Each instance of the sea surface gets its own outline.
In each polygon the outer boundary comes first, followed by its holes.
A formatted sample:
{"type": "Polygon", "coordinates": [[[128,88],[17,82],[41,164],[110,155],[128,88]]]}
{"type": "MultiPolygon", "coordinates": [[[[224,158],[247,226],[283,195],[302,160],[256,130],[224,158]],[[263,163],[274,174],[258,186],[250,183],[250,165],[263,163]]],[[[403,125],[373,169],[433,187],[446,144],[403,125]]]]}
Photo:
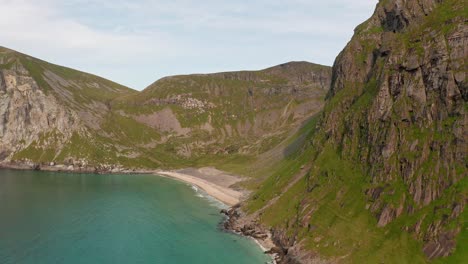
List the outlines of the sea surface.
{"type": "Polygon", "coordinates": [[[243,263],[247,264],[265,263],[271,261],[252,240],[223,231],[220,225],[223,219],[219,212],[222,205],[190,185],[161,177],[149,175],[104,175],[61,173],[29,171],[0,170],[0,264],[43,264],[64,263],[68,264],[81,263],[85,264],[150,263],[204,263],[243,263]]]}

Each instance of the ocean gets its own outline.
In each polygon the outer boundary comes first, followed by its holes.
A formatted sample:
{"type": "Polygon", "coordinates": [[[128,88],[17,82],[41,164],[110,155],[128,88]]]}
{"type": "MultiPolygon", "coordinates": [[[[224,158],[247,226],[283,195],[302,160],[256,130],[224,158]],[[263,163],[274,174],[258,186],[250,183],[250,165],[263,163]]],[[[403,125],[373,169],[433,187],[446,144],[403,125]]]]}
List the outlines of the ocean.
{"type": "Polygon", "coordinates": [[[87,263],[111,264],[124,263],[201,263],[247,264],[264,263],[271,261],[256,244],[253,240],[224,231],[221,227],[223,217],[219,212],[223,205],[190,185],[166,178],[152,175],[105,175],[28,171],[0,170],[0,264],[38,264],[65,263],[70,264],[87,263]]]}

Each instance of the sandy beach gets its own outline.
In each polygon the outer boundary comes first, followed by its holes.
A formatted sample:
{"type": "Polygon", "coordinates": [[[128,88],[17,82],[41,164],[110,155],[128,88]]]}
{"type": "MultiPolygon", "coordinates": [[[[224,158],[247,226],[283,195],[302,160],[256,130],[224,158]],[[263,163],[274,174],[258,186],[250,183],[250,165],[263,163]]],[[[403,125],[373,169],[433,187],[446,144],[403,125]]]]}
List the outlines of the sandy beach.
{"type": "Polygon", "coordinates": [[[242,180],[238,177],[234,176],[212,168],[203,168],[197,169],[189,168],[187,169],[171,171],[158,170],[154,172],[155,174],[176,179],[196,186],[202,189],[211,196],[217,199],[227,205],[232,206],[238,204],[242,199],[245,194],[240,191],[234,189],[230,186],[242,180]]]}

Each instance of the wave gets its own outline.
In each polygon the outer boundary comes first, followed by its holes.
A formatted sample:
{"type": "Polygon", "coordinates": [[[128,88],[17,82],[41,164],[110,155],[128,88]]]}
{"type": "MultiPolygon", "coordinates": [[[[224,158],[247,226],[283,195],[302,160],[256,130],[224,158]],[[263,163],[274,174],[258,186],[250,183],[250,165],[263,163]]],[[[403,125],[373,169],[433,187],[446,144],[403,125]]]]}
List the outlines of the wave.
{"type": "Polygon", "coordinates": [[[197,197],[199,197],[208,201],[210,205],[216,207],[220,209],[226,209],[230,207],[210,195],[203,190],[194,185],[191,185],[191,189],[194,190],[196,198],[197,197]]]}

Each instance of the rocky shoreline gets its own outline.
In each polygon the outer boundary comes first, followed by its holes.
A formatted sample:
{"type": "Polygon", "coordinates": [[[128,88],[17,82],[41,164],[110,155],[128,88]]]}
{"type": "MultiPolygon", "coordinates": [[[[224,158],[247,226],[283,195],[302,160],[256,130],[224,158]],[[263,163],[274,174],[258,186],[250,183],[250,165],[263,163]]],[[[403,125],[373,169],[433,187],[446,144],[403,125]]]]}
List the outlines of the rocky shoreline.
{"type": "Polygon", "coordinates": [[[287,248],[281,246],[275,242],[272,235],[271,230],[267,229],[261,225],[257,221],[253,221],[246,216],[241,209],[241,204],[238,204],[228,209],[224,209],[219,212],[224,214],[227,218],[223,225],[224,229],[242,236],[249,237],[255,240],[260,246],[264,251],[264,253],[270,255],[274,263],[281,264],[291,263],[286,256],[288,252],[287,248]]]}
{"type": "Polygon", "coordinates": [[[0,169],[27,170],[62,172],[83,173],[106,174],[117,174],[115,173],[124,174],[152,174],[153,170],[135,169],[128,169],[121,166],[111,165],[100,165],[96,166],[67,164],[57,164],[53,162],[49,163],[42,163],[24,162],[20,163],[14,162],[0,162],[0,169]]]}
{"type": "Polygon", "coordinates": [[[225,215],[227,218],[223,225],[224,229],[231,232],[254,239],[264,251],[264,253],[270,255],[274,263],[279,264],[298,264],[305,263],[318,264],[335,263],[336,259],[331,259],[327,260],[323,259],[316,253],[304,249],[303,245],[297,242],[296,237],[291,237],[284,232],[284,230],[266,227],[259,222],[259,213],[247,214],[241,210],[242,203],[240,203],[227,209],[221,210],[221,213],[225,215]]]}

